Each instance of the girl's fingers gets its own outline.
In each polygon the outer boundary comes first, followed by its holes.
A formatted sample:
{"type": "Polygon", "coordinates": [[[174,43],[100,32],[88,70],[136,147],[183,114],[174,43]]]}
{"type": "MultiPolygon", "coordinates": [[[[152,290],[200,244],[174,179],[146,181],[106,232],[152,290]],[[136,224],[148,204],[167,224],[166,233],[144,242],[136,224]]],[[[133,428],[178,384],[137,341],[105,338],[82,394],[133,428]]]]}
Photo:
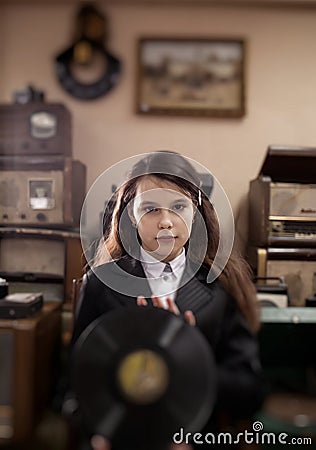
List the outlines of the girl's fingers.
{"type": "MultiPolygon", "coordinates": [[[[179,309],[176,304],[174,303],[170,297],[166,298],[167,305],[167,309],[171,312],[176,315],[180,315],[180,313],[179,309]]],[[[189,325],[194,326],[196,325],[196,320],[194,315],[192,311],[188,310],[189,311],[185,311],[184,316],[185,320],[189,325]]],[[[163,303],[159,297],[157,296],[152,296],[152,302],[154,306],[160,308],[165,309],[165,307],[163,303]]],[[[140,305],[147,305],[147,301],[144,298],[138,297],[137,302],[140,305]],[[145,301],[145,303],[141,302],[145,301]]]]}
{"type": "Polygon", "coordinates": [[[152,302],[155,307],[164,308],[164,306],[162,302],[158,296],[152,296],[151,299],[152,297],[152,302]]]}
{"type": "Polygon", "coordinates": [[[189,311],[185,311],[184,316],[184,317],[186,321],[189,325],[194,326],[196,325],[196,319],[192,311],[188,310],[189,311]]]}
{"type": "Polygon", "coordinates": [[[137,299],[137,305],[140,306],[147,306],[147,302],[145,298],[146,297],[140,296],[138,296],[137,299]]]}
{"type": "Polygon", "coordinates": [[[189,444],[181,443],[183,444],[171,444],[169,448],[169,450],[193,450],[193,447],[189,444]]]}
{"type": "Polygon", "coordinates": [[[168,307],[168,310],[176,315],[180,315],[180,312],[176,304],[172,301],[170,297],[167,297],[166,299],[168,307]]]}
{"type": "Polygon", "coordinates": [[[93,435],[90,442],[93,449],[94,450],[111,450],[111,446],[109,441],[102,436],[100,435],[93,435]]]}

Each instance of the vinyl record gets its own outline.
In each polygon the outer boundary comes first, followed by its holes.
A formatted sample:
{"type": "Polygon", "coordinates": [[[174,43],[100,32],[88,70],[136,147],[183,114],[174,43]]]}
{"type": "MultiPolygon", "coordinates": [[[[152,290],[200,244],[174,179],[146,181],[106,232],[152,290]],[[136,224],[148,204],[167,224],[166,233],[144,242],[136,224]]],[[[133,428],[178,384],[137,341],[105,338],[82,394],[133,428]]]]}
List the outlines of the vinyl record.
{"type": "Polygon", "coordinates": [[[216,396],[216,370],[211,348],[202,334],[194,327],[188,325],[182,319],[165,310],[141,307],[116,310],[98,318],[82,333],[74,349],[73,374],[73,385],[85,426],[89,433],[109,437],[114,449],[162,450],[172,440],[172,436],[181,429],[193,432],[200,430],[211,414],[216,396]]]}

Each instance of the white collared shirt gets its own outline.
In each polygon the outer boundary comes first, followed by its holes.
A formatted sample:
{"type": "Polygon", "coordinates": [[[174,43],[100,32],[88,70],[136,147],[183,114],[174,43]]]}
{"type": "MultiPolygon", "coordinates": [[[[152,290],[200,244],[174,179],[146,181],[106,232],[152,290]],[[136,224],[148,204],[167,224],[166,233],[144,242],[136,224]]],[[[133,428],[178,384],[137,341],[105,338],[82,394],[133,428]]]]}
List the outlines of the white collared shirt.
{"type": "Polygon", "coordinates": [[[186,260],[184,248],[181,253],[181,254],[169,262],[173,272],[168,273],[164,273],[166,263],[159,261],[149,254],[141,247],[140,256],[142,266],[153,294],[157,296],[161,299],[165,306],[167,306],[166,302],[166,298],[169,297],[174,301],[177,289],[178,289],[185,266],[186,260]]]}

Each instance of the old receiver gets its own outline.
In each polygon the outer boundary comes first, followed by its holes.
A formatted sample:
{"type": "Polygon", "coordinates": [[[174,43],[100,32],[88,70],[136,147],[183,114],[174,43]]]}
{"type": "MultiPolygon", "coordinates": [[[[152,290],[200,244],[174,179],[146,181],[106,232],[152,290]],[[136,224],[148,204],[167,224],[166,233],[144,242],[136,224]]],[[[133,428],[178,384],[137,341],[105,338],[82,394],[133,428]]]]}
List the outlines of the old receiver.
{"type": "Polygon", "coordinates": [[[316,246],[316,148],[306,147],[292,147],[270,146],[258,177],[250,182],[249,201],[249,239],[251,245],[260,247],[269,246],[277,246],[312,247],[316,246]]]}
{"type": "Polygon", "coordinates": [[[75,228],[79,226],[81,209],[85,193],[86,168],[82,163],[63,156],[39,156],[34,155],[26,157],[0,156],[0,226],[15,225],[67,228],[75,228]]]}
{"type": "Polygon", "coordinates": [[[62,104],[56,103],[48,103],[39,101],[23,104],[0,104],[0,155],[59,155],[70,156],[72,153],[72,140],[71,117],[70,113],[66,107],[62,104]]]}

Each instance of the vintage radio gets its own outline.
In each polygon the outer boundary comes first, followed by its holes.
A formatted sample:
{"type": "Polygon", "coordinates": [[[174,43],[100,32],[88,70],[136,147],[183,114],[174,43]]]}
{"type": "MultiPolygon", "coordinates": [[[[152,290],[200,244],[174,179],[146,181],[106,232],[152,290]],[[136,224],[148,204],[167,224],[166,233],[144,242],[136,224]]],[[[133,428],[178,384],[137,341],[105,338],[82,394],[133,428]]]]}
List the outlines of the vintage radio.
{"type": "Polygon", "coordinates": [[[250,182],[249,201],[249,242],[255,246],[316,246],[316,148],[270,146],[259,174],[258,178],[250,182]]]}
{"type": "Polygon", "coordinates": [[[57,357],[60,351],[61,319],[61,303],[49,302],[44,304],[43,308],[31,317],[23,319],[0,319],[0,447],[15,442],[24,443],[31,436],[35,426],[42,416],[45,409],[51,402],[56,381],[57,357]]]}
{"type": "Polygon", "coordinates": [[[288,289],[283,277],[257,277],[255,285],[257,294],[256,295],[258,301],[261,307],[276,307],[283,308],[287,307],[289,302],[288,295],[288,289]]]}
{"type": "Polygon", "coordinates": [[[0,226],[17,225],[51,227],[79,227],[81,210],[85,194],[86,168],[81,162],[59,156],[44,156],[12,157],[0,156],[0,226]]]}
{"type": "Polygon", "coordinates": [[[71,117],[70,113],[63,104],[36,101],[25,104],[0,104],[0,155],[58,155],[71,156],[72,152],[72,140],[71,117]]]}
{"type": "Polygon", "coordinates": [[[0,276],[9,282],[9,294],[20,292],[43,292],[44,301],[52,301],[65,302],[70,308],[73,292],[73,280],[82,277],[84,262],[79,232],[34,228],[0,227],[0,276]]]}
{"type": "Polygon", "coordinates": [[[250,247],[248,255],[249,261],[258,277],[276,277],[283,278],[288,288],[289,306],[305,306],[307,299],[311,297],[315,290],[316,258],[316,248],[277,248],[273,247],[263,248],[250,247]]]}

